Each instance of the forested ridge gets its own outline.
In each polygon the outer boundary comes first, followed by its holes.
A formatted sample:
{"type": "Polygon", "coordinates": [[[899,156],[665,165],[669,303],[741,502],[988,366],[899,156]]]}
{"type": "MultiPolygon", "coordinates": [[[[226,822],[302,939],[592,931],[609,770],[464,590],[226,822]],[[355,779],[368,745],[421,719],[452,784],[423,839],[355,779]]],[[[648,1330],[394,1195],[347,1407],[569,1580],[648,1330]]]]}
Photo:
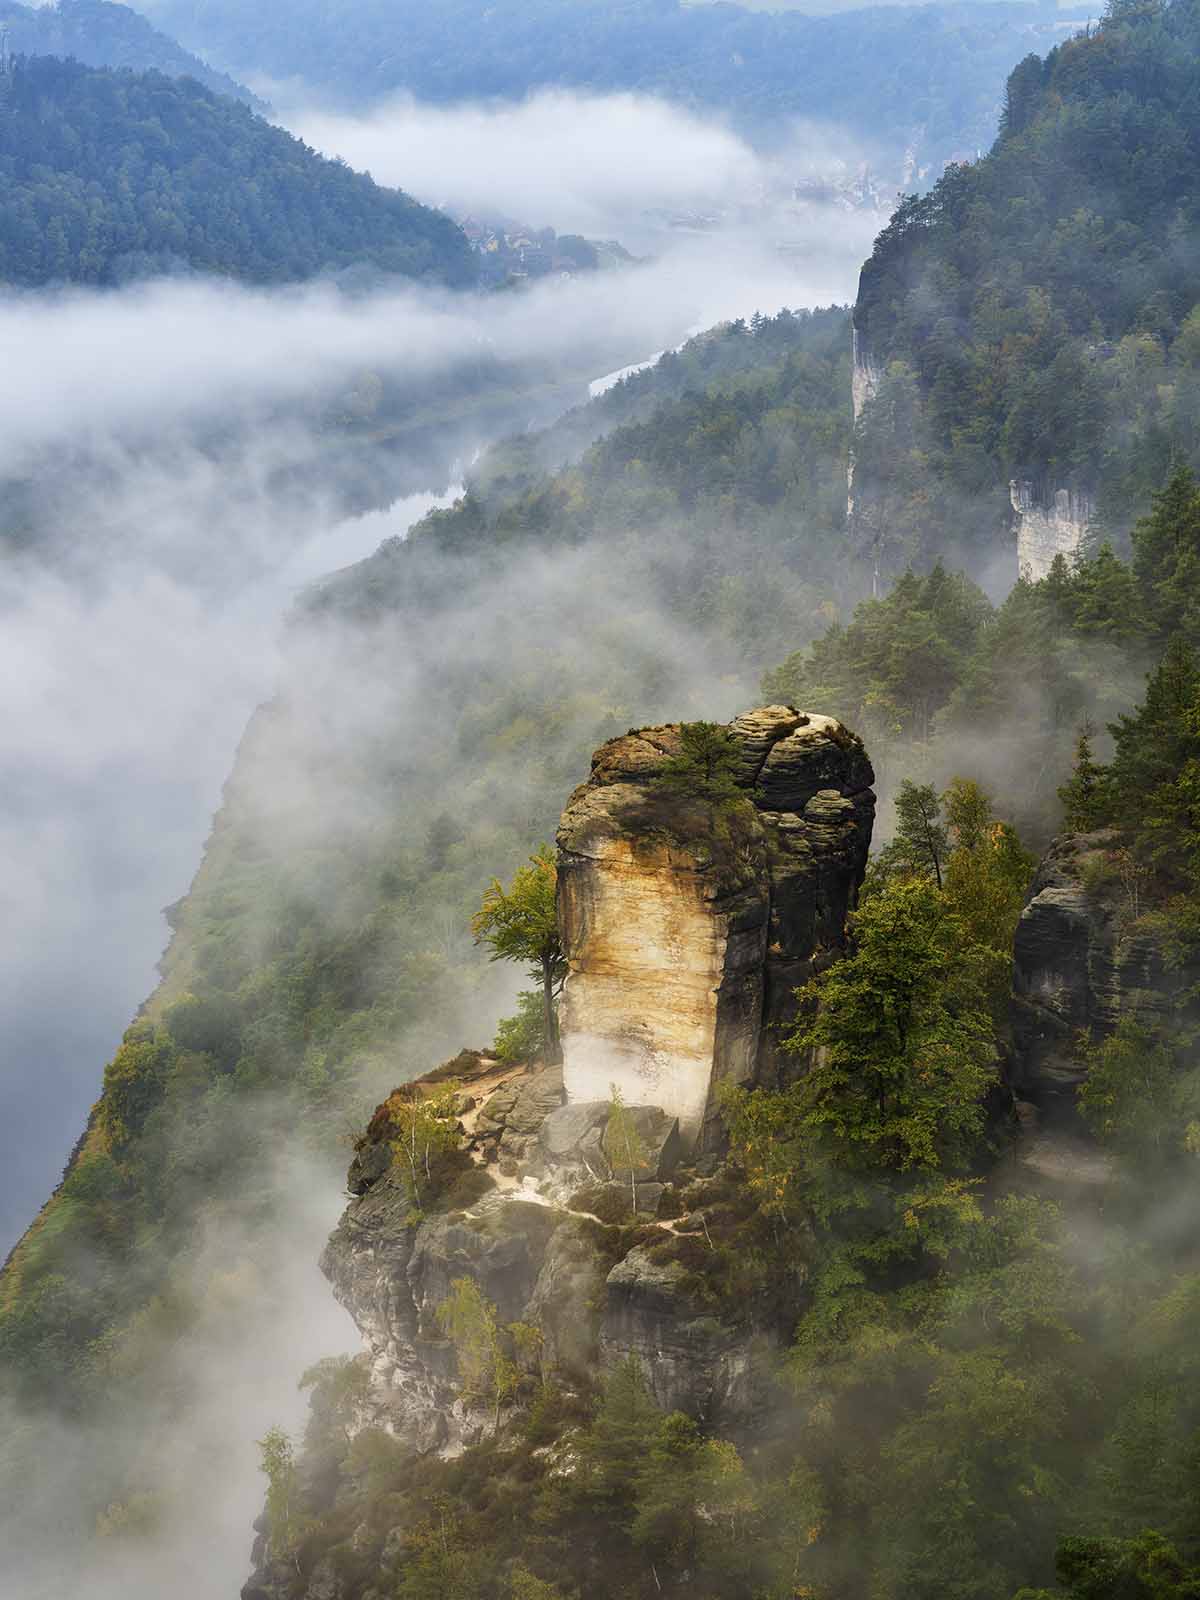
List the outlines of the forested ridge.
{"type": "Polygon", "coordinates": [[[1195,70],[1200,14],[1192,0],[1114,6],[1099,27],[1066,41],[1044,59],[1028,56],[1009,78],[999,138],[983,162],[951,167],[929,194],[904,199],[863,268],[854,318],[862,347],[884,380],[860,431],[855,482],[867,505],[861,536],[882,542],[893,565],[945,551],[953,540],[980,552],[1003,535],[1010,478],[1030,480],[1043,498],[1059,487],[1082,489],[1097,501],[1097,535],[1123,540],[1177,456],[1200,463],[1200,309],[1197,304],[1197,200],[1194,177],[1200,142],[1195,70]]]}
{"type": "Polygon", "coordinates": [[[0,93],[0,176],[6,195],[0,222],[0,280],[23,285],[72,282],[105,285],[172,270],[219,273],[258,283],[286,282],[354,265],[457,285],[471,284],[476,273],[468,242],[452,220],[317,153],[239,103],[217,95],[192,79],[93,68],[49,56],[17,59],[0,93]]]}
{"type": "Polygon", "coordinates": [[[816,19],[794,13],[755,13],[732,6],[686,6],[675,0],[538,0],[534,5],[518,0],[458,0],[435,11],[415,0],[396,5],[370,0],[331,13],[313,0],[283,8],[167,0],[154,11],[175,34],[208,50],[229,66],[251,61],[282,78],[293,74],[351,101],[403,91],[433,102],[492,96],[518,98],[540,87],[654,93],[700,109],[721,109],[752,134],[785,135],[790,119],[815,117],[902,152],[911,139],[931,157],[972,152],[994,133],[998,83],[1023,50],[1028,28],[1051,17],[1037,8],[988,4],[886,9],[816,19]]]}
{"type": "Polygon", "coordinates": [[[141,71],[154,69],[175,76],[190,76],[218,94],[224,94],[262,108],[254,95],[227,75],[211,70],[204,62],[157,29],[141,14],[111,0],[59,0],[54,4],[33,7],[6,0],[0,6],[0,27],[7,30],[10,50],[19,55],[50,55],[73,58],[90,66],[141,71]]]}

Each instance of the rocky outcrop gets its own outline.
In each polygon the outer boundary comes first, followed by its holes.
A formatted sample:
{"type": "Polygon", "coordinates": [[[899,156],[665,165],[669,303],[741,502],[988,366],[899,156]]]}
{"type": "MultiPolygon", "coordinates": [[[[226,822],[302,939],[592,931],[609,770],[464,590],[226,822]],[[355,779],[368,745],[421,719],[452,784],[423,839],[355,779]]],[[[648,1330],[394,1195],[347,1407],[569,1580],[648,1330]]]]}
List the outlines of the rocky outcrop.
{"type": "Polygon", "coordinates": [[[629,1103],[656,1105],[678,1120],[685,1146],[713,1137],[716,1087],[722,1082],[776,1082],[782,1067],[781,1031],[795,1016],[795,990],[843,948],[846,923],[865,869],[874,809],[873,774],[860,740],[834,720],[777,705],[745,713],[727,727],[740,760],[737,797],[716,800],[661,781],[665,766],[683,750],[679,724],[643,729],[609,742],[594,757],[590,778],[571,796],[558,834],[560,931],[569,966],[561,1013],[565,1089],[569,1103],[606,1100],[614,1083],[629,1103]]]}
{"type": "Polygon", "coordinates": [[[1120,1015],[1137,1014],[1147,1021],[1166,1020],[1178,1014],[1187,980],[1167,965],[1158,937],[1138,918],[1137,885],[1112,833],[1067,834],[1056,841],[1041,863],[1015,937],[1014,966],[1012,1086],[1019,1099],[1038,1108],[1043,1120],[1070,1119],[1086,1069],[1079,1046],[1081,1039],[1100,1040],[1113,1031],[1120,1015]]]}
{"type": "MultiPolygon", "coordinates": [[[[457,1355],[438,1316],[459,1278],[476,1284],[526,1373],[531,1393],[546,1376],[567,1393],[590,1394],[603,1370],[634,1356],[663,1410],[682,1410],[730,1438],[760,1431],[781,1409],[771,1404],[773,1355],[801,1309],[810,1241],[798,1230],[784,1286],[768,1280],[754,1230],[761,1223],[756,1196],[697,1138],[707,1124],[714,1145],[713,1089],[723,1080],[776,1082],[782,1069],[779,1032],[795,1013],[794,988],[838,954],[865,866],[874,806],[871,769],[860,741],[831,719],[776,705],[747,713],[729,724],[721,785],[693,785],[689,768],[660,783],[665,766],[685,748],[679,724],[641,730],[603,745],[564,813],[559,836],[560,929],[570,968],[563,1004],[564,1065],[526,1069],[471,1050],[388,1097],[358,1143],[347,1180],[352,1198],[322,1257],[322,1268],[363,1335],[362,1384],[348,1429],[382,1428],[414,1452],[455,1455],[497,1427],[499,1414],[463,1392],[457,1355]],[[426,1173],[417,1210],[393,1147],[417,1100],[438,1094],[462,1136],[426,1173]]],[[[307,1578],[272,1561],[261,1537],[244,1600],[337,1600],[336,1573],[317,1565],[307,1578]]]]}
{"type": "Polygon", "coordinates": [[[1040,495],[1031,481],[1014,479],[1010,483],[1010,499],[1016,519],[1018,577],[1025,581],[1038,582],[1047,577],[1056,558],[1061,555],[1071,565],[1083,551],[1094,511],[1091,497],[1083,492],[1061,488],[1040,495]]]}
{"type": "Polygon", "coordinates": [[[463,1400],[455,1355],[436,1316],[457,1277],[470,1277],[495,1308],[499,1326],[522,1322],[540,1329],[544,1367],[569,1386],[588,1387],[606,1365],[637,1355],[661,1404],[744,1431],[764,1412],[764,1367],[752,1353],[776,1331],[768,1308],[747,1327],[747,1305],[724,1306],[703,1271],[717,1260],[707,1212],[713,1204],[712,1229],[729,1217],[728,1195],[710,1176],[717,1158],[707,1157],[699,1170],[684,1156],[677,1120],[653,1105],[624,1108],[640,1143],[638,1166],[632,1171],[606,1152],[610,1102],[563,1104],[562,1074],[555,1068],[511,1069],[474,1053],[459,1058],[475,1075],[458,1081],[466,1148],[449,1189],[425,1218],[416,1217],[391,1153],[390,1107],[400,1098],[437,1089],[445,1068],[381,1106],[350,1167],[353,1198],[322,1256],[321,1267],[362,1334],[368,1380],[358,1425],[382,1427],[416,1452],[456,1453],[492,1428],[491,1412],[463,1400]],[[511,1135],[522,1149],[508,1173],[502,1151],[511,1135]]]}

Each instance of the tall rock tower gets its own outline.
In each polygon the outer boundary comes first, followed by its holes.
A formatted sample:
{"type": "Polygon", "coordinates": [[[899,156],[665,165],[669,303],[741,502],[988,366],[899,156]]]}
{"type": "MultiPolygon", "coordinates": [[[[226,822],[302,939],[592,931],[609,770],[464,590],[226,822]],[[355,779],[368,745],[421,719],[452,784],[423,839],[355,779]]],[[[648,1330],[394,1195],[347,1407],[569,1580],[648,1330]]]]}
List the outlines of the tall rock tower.
{"type": "Polygon", "coordinates": [[[737,796],[722,802],[663,779],[665,766],[683,751],[680,724],[643,729],[608,742],[595,753],[589,778],[570,798],[559,828],[559,923],[569,968],[562,1006],[564,1078],[568,1102],[606,1100],[615,1084],[628,1104],[657,1105],[678,1119],[685,1143],[700,1144],[715,1112],[714,1093],[721,1081],[777,1083],[785,1065],[779,1035],[796,1014],[795,990],[844,948],[846,921],[865,871],[874,812],[873,773],[861,741],[833,719],[776,705],[744,713],[727,726],[737,758],[737,796]]]}

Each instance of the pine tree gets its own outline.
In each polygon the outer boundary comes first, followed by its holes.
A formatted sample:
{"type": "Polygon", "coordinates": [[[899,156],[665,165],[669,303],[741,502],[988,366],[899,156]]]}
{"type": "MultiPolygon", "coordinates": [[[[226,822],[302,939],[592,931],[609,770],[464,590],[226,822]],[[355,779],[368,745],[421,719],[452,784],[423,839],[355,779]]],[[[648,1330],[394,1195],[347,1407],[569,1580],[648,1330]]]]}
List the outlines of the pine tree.
{"type": "Polygon", "coordinates": [[[1200,757],[1200,733],[1197,728],[1197,710],[1200,706],[1200,667],[1189,644],[1177,634],[1169,642],[1161,662],[1147,680],[1145,700],[1137,710],[1110,725],[1116,747],[1109,775],[1113,819],[1127,829],[1140,847],[1148,848],[1156,827],[1157,807],[1191,762],[1200,757]]]}
{"type": "Polygon", "coordinates": [[[1194,637],[1200,626],[1200,487],[1190,469],[1182,465],[1174,472],[1165,489],[1155,495],[1151,514],[1138,523],[1133,536],[1134,549],[1133,566],[1150,627],[1161,640],[1183,631],[1194,637]]]}
{"type": "Polygon", "coordinates": [[[1103,777],[1105,769],[1094,761],[1091,738],[1094,730],[1090,722],[1085,722],[1077,735],[1074,762],[1071,778],[1059,788],[1058,794],[1063,805],[1065,826],[1072,831],[1090,831],[1102,825],[1104,811],[1103,777]]]}

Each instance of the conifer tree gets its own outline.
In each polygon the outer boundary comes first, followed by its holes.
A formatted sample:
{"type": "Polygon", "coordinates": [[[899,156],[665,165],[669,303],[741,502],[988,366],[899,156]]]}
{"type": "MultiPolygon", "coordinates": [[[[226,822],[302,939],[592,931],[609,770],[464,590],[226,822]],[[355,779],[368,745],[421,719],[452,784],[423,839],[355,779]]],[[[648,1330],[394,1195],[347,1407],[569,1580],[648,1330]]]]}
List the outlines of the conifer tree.
{"type": "Polygon", "coordinates": [[[1154,496],[1152,513],[1139,522],[1134,532],[1133,572],[1137,579],[1150,628],[1162,640],[1182,630],[1194,636],[1200,623],[1200,487],[1188,466],[1177,467],[1164,489],[1154,496]]]}
{"type": "Polygon", "coordinates": [[[1072,831],[1089,831],[1099,826],[1103,816],[1103,797],[1102,782],[1104,770],[1094,759],[1091,741],[1093,728],[1090,722],[1084,722],[1077,736],[1074,761],[1071,778],[1057,791],[1063,805],[1065,826],[1072,831]]]}

